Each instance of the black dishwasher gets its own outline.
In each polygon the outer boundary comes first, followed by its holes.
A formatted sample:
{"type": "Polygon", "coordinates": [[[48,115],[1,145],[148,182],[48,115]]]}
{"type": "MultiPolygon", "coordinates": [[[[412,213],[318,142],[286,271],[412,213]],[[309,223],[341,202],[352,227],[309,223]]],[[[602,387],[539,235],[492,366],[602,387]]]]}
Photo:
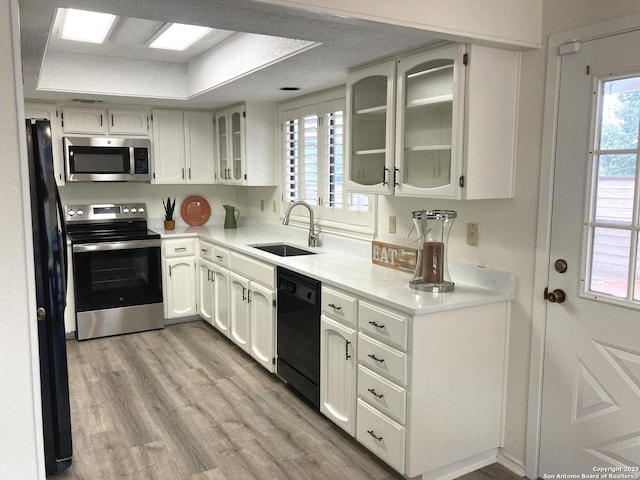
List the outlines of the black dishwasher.
{"type": "Polygon", "coordinates": [[[283,379],[295,390],[319,410],[320,347],[320,320],[321,306],[320,301],[321,283],[316,280],[279,267],[277,271],[278,284],[277,317],[277,373],[283,379]]]}

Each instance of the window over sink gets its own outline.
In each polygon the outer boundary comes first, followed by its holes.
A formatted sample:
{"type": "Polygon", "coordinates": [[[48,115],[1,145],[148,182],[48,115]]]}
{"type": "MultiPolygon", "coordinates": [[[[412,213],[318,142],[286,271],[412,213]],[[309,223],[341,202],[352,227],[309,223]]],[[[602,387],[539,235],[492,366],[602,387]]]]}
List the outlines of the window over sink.
{"type": "Polygon", "coordinates": [[[285,103],[279,106],[279,119],[281,127],[280,148],[282,170],[281,177],[282,196],[281,213],[285,212],[289,203],[299,200],[303,200],[312,206],[321,226],[326,231],[334,230],[351,232],[360,236],[374,234],[376,202],[376,196],[357,193],[344,192],[344,120],[345,98],[344,91],[335,90],[285,103]]]}

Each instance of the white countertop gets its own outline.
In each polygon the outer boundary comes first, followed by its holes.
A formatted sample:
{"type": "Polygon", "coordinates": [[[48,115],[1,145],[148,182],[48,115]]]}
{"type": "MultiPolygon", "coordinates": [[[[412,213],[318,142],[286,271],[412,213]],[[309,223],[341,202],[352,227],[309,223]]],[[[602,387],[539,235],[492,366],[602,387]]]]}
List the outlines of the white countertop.
{"type": "Polygon", "coordinates": [[[165,231],[162,226],[150,223],[150,228],[159,233],[163,239],[188,236],[197,236],[277,266],[281,266],[319,280],[325,284],[334,286],[413,315],[417,315],[490,303],[513,300],[515,290],[515,274],[449,261],[450,276],[455,283],[455,291],[442,293],[421,292],[409,288],[411,274],[372,264],[370,243],[354,240],[331,238],[327,235],[320,235],[320,248],[306,248],[308,231],[295,227],[251,221],[234,229],[225,229],[220,225],[178,226],[172,231],[165,231]],[[315,255],[281,257],[253,248],[249,245],[284,242],[319,253],[315,255]]]}

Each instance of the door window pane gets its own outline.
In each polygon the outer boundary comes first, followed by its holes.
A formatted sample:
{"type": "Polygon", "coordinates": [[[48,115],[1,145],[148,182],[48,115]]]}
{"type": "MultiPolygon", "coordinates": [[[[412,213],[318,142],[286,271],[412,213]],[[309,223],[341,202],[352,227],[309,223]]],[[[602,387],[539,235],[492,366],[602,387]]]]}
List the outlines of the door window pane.
{"type": "Polygon", "coordinates": [[[600,222],[631,224],[633,217],[634,195],[637,155],[621,155],[600,155],[597,174],[595,221],[600,222]]]}
{"type": "Polygon", "coordinates": [[[629,263],[629,256],[631,235],[629,230],[605,228],[595,228],[593,236],[592,265],[590,283],[590,290],[623,299],[627,298],[629,263]]]}
{"type": "Polygon", "coordinates": [[[638,129],[640,122],[640,77],[633,77],[603,82],[602,101],[602,128],[600,134],[600,149],[614,150],[638,148],[638,129]]]}

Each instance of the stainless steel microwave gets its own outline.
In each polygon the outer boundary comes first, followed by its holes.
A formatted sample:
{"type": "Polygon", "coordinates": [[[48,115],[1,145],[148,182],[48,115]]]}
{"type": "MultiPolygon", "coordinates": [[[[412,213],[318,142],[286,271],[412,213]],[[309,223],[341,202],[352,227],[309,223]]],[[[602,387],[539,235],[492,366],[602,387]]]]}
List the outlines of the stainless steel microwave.
{"type": "Polygon", "coordinates": [[[65,162],[66,180],[72,182],[150,182],[151,178],[150,163],[150,143],[149,139],[109,137],[63,137],[65,162]]]}

